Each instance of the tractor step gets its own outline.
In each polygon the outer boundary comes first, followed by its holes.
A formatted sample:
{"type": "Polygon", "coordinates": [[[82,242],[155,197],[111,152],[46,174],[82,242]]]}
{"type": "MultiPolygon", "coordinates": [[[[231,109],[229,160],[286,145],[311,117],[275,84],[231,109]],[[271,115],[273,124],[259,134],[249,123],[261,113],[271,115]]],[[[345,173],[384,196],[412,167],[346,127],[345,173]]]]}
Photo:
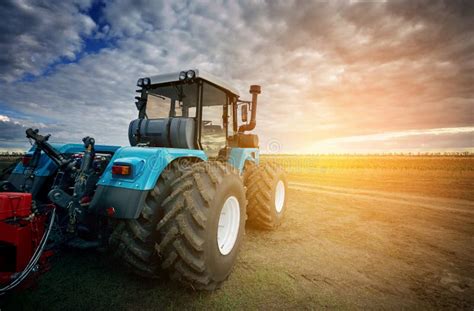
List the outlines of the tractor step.
{"type": "Polygon", "coordinates": [[[101,245],[100,241],[89,241],[78,238],[76,238],[67,242],[66,245],[71,248],[80,249],[84,250],[87,249],[92,249],[100,247],[101,245]]]}

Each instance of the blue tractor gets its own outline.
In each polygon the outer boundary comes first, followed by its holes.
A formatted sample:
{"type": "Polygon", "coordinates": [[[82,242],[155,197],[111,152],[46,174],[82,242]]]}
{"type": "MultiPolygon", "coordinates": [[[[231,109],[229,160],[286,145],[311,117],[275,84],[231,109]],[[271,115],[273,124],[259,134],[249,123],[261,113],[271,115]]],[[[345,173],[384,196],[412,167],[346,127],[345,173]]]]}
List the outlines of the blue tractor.
{"type": "MultiPolygon", "coordinates": [[[[27,137],[35,143],[5,182],[0,183],[4,196],[21,193],[32,197],[30,218],[48,216],[44,223],[43,244],[36,242],[34,250],[43,252],[60,244],[83,248],[96,247],[105,249],[118,258],[135,272],[146,277],[156,277],[164,273],[172,279],[196,289],[212,290],[220,286],[229,275],[235,263],[245,230],[246,221],[252,226],[263,229],[273,229],[280,225],[285,211],[287,182],[284,170],[273,163],[259,163],[258,136],[247,133],[256,127],[257,97],[261,90],[259,85],[251,85],[252,100],[248,101],[241,100],[237,89],[224,81],[202,70],[189,70],[159,75],[138,79],[136,103],[139,117],[130,123],[128,133],[130,145],[125,147],[97,145],[92,137],[85,137],[82,144],[55,144],[47,142],[49,137],[40,135],[37,130],[27,129],[27,137]]],[[[2,261],[7,262],[19,250],[0,237],[0,246],[7,250],[2,261]]],[[[11,282],[29,272],[30,263],[13,274],[11,282]]],[[[31,255],[37,266],[42,256],[31,255]]],[[[14,225],[12,217],[0,221],[14,225]]],[[[5,286],[3,290],[9,289],[11,284],[5,286]]]]}

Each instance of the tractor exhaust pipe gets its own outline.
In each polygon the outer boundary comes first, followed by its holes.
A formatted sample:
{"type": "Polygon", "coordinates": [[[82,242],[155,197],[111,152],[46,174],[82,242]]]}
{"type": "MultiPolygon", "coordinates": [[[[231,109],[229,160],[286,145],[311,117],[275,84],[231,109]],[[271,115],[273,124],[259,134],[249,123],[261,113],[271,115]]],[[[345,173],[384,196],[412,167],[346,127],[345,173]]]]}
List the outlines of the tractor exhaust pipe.
{"type": "Polygon", "coordinates": [[[261,86],[259,85],[251,85],[249,91],[252,95],[252,100],[251,105],[252,103],[251,112],[251,119],[249,123],[248,124],[244,124],[240,126],[238,132],[250,131],[254,129],[256,125],[256,121],[257,103],[257,98],[258,96],[261,92],[261,86]]]}

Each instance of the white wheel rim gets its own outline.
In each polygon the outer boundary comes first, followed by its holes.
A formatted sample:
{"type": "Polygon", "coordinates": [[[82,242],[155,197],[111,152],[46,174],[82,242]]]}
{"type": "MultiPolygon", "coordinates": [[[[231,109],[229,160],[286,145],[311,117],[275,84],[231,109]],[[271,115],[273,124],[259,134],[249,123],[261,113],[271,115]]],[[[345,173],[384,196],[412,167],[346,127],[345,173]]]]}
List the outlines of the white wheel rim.
{"type": "Polygon", "coordinates": [[[239,231],[240,221],[240,206],[238,201],[235,196],[228,197],[223,206],[220,213],[217,234],[217,241],[219,250],[222,255],[226,255],[230,253],[234,247],[236,242],[239,231]]]}
{"type": "Polygon", "coordinates": [[[285,188],[284,184],[282,180],[279,180],[276,187],[275,194],[275,208],[277,212],[277,213],[281,213],[281,212],[283,209],[283,207],[285,199],[285,188]]]}

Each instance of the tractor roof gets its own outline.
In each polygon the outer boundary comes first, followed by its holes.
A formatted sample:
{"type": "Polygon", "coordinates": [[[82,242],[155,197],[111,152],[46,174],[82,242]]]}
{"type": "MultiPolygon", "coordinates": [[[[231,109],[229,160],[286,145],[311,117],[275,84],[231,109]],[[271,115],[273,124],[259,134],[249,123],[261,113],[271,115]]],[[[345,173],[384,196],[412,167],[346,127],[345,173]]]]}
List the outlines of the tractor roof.
{"type": "MultiPolygon", "coordinates": [[[[205,71],[197,69],[192,69],[195,73],[195,78],[199,78],[209,82],[221,88],[225,89],[229,91],[235,95],[240,96],[238,90],[227,82],[222,79],[215,76],[205,71]]],[[[179,72],[168,73],[152,76],[150,77],[151,85],[158,84],[173,82],[178,82],[181,71],[177,71],[179,72]]],[[[190,71],[187,70],[183,72],[190,71]]]]}

